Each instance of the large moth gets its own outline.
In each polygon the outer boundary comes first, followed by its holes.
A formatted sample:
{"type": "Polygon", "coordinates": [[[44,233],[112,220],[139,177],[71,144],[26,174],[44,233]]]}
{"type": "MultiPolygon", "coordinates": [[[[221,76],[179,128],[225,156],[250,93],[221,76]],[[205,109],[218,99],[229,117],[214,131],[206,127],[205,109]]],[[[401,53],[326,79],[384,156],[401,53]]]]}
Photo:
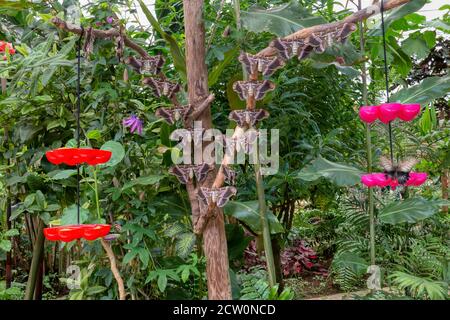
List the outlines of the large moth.
{"type": "Polygon", "coordinates": [[[275,84],[267,80],[262,81],[238,81],[233,84],[233,89],[239,96],[241,100],[246,100],[252,96],[255,100],[261,100],[269,90],[270,91],[274,90],[275,84]]]}
{"type": "Polygon", "coordinates": [[[90,27],[84,31],[84,33],[85,41],[83,46],[83,50],[85,54],[86,58],[89,58],[90,54],[94,53],[93,52],[93,48],[95,39],[95,36],[94,31],[92,27],[90,27]]]}
{"type": "Polygon", "coordinates": [[[116,55],[118,59],[119,62],[122,62],[125,48],[125,44],[123,30],[123,26],[120,26],[119,29],[119,33],[115,40],[116,46],[116,55]]]}
{"type": "Polygon", "coordinates": [[[185,106],[179,106],[172,108],[166,108],[162,107],[157,109],[155,113],[156,116],[162,118],[168,123],[172,125],[176,122],[181,119],[185,122],[194,110],[192,105],[187,105],[185,106]]]}
{"type": "Polygon", "coordinates": [[[242,52],[239,57],[238,60],[244,65],[246,70],[248,74],[253,75],[257,74],[258,72],[263,74],[265,76],[269,76],[273,74],[277,70],[285,65],[284,61],[278,57],[267,57],[255,55],[252,55],[248,53],[242,52]]]}
{"type": "Polygon", "coordinates": [[[200,187],[198,193],[198,197],[204,204],[208,206],[212,206],[223,207],[229,200],[232,196],[236,195],[237,191],[236,187],[230,186],[219,188],[210,188],[200,187]]]}
{"type": "Polygon", "coordinates": [[[229,115],[229,119],[235,121],[238,125],[239,127],[243,127],[248,126],[253,127],[260,121],[270,116],[269,115],[269,114],[266,110],[262,109],[258,109],[253,111],[249,110],[238,110],[232,111],[229,115]]]}
{"type": "Polygon", "coordinates": [[[285,60],[287,60],[295,56],[297,56],[299,60],[303,59],[309,55],[313,48],[307,45],[303,39],[298,39],[286,40],[279,38],[271,42],[270,46],[274,48],[278,51],[279,56],[285,60]]]}
{"type": "Polygon", "coordinates": [[[225,147],[227,151],[232,152],[235,150],[239,153],[243,149],[245,153],[249,153],[253,152],[255,144],[257,143],[258,133],[256,130],[251,129],[246,131],[241,135],[233,137],[225,137],[225,147]]]}
{"type": "Polygon", "coordinates": [[[165,60],[162,55],[153,56],[147,57],[143,59],[138,59],[132,56],[126,58],[126,63],[130,65],[137,73],[147,75],[154,75],[159,74],[165,62],[165,60]]]}
{"type": "Polygon", "coordinates": [[[224,176],[226,182],[231,185],[234,185],[236,180],[236,172],[230,168],[229,167],[228,165],[221,165],[221,170],[224,176]]]}
{"type": "Polygon", "coordinates": [[[402,185],[406,184],[410,177],[410,173],[413,168],[418,162],[418,160],[412,157],[406,159],[396,164],[392,163],[391,160],[384,156],[380,157],[380,164],[383,168],[385,174],[387,178],[390,178],[398,181],[398,183],[402,185]]]}
{"type": "Polygon", "coordinates": [[[204,163],[197,165],[177,165],[173,166],[169,169],[169,173],[175,175],[180,182],[180,183],[185,184],[193,180],[194,176],[197,182],[203,182],[207,176],[210,171],[214,169],[214,167],[208,164],[204,163]]]}
{"type": "Polygon", "coordinates": [[[158,97],[167,96],[165,97],[171,98],[178,92],[180,91],[181,87],[178,83],[168,82],[170,81],[161,80],[153,78],[144,78],[143,81],[144,84],[150,86],[153,90],[154,94],[158,97]]]}

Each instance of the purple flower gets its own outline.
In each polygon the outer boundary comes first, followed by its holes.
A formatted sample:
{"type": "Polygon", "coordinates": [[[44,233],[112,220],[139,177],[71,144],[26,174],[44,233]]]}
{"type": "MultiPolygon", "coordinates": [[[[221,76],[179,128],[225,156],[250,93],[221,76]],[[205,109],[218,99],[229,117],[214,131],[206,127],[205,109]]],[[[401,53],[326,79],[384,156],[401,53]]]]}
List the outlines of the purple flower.
{"type": "Polygon", "coordinates": [[[113,22],[113,17],[112,16],[108,16],[106,19],[107,23],[112,24],[113,22]]]}
{"type": "Polygon", "coordinates": [[[139,135],[142,135],[143,125],[143,121],[140,120],[137,116],[133,114],[129,117],[123,120],[123,125],[126,127],[130,127],[130,132],[133,133],[136,131],[137,131],[139,135]]]}

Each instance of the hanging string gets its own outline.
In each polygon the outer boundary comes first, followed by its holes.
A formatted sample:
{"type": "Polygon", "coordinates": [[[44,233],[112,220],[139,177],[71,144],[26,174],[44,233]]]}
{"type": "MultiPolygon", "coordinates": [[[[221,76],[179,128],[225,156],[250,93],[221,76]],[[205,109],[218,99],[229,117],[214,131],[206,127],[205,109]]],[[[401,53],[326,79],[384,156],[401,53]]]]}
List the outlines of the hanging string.
{"type": "MultiPolygon", "coordinates": [[[[82,40],[84,32],[84,29],[81,25],[81,34],[78,40],[77,45],[77,89],[76,87],[77,95],[77,99],[76,122],[77,120],[76,132],[77,148],[80,148],[80,120],[81,98],[80,89],[81,67],[80,69],[81,61],[81,50],[82,40]]],[[[80,166],[81,165],[77,164],[77,224],[80,224],[80,166]]]]}
{"type": "MultiPolygon", "coordinates": [[[[384,65],[385,76],[386,96],[387,102],[388,104],[390,100],[389,91],[389,73],[387,61],[387,50],[385,30],[384,11],[384,0],[381,0],[381,24],[383,40],[384,65]]],[[[390,149],[390,157],[392,165],[394,163],[393,148],[393,141],[392,126],[391,121],[389,121],[388,126],[389,137],[390,149]]]]}

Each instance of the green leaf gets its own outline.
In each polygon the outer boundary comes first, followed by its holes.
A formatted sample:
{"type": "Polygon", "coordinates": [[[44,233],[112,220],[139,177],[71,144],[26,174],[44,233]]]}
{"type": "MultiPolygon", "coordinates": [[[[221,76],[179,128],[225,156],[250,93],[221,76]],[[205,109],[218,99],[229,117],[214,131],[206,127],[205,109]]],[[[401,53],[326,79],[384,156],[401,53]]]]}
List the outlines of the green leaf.
{"type": "MultiPolygon", "coordinates": [[[[262,230],[260,217],[259,210],[259,205],[257,200],[250,201],[243,202],[235,201],[230,201],[224,208],[224,213],[233,217],[243,222],[247,225],[256,233],[260,234],[262,230]]],[[[267,217],[269,224],[270,230],[272,234],[281,233],[285,231],[283,227],[276,217],[271,211],[267,210],[267,217]]]]}
{"type": "Polygon", "coordinates": [[[208,79],[208,86],[211,87],[219,80],[220,76],[226,67],[233,61],[234,61],[237,56],[239,52],[239,48],[235,47],[224,54],[224,59],[221,61],[215,66],[213,68],[211,72],[209,72],[208,79]]]}
{"type": "Polygon", "coordinates": [[[341,268],[347,268],[351,269],[354,273],[358,275],[362,275],[366,273],[369,265],[367,261],[356,254],[352,252],[344,252],[340,254],[333,260],[333,265],[334,265],[341,268]]]}
{"type": "Polygon", "coordinates": [[[189,267],[185,267],[181,273],[181,279],[184,283],[185,282],[189,279],[190,272],[189,267]]]}
{"type": "Polygon", "coordinates": [[[69,169],[65,170],[57,170],[53,171],[47,175],[53,180],[57,180],[66,179],[73,175],[77,174],[77,170],[73,169],[69,169]]]}
{"type": "Polygon", "coordinates": [[[415,223],[419,221],[423,220],[433,215],[439,211],[440,206],[445,205],[445,202],[441,201],[433,200],[427,200],[423,198],[420,197],[416,198],[411,198],[401,201],[395,201],[385,206],[380,212],[378,217],[381,222],[388,224],[411,223],[415,223]]]}
{"type": "Polygon", "coordinates": [[[106,163],[101,165],[104,166],[114,166],[121,162],[125,155],[125,151],[123,147],[119,142],[113,141],[107,141],[106,143],[102,145],[101,150],[108,150],[112,152],[112,154],[111,159],[106,163]]]}
{"type": "Polygon", "coordinates": [[[19,231],[16,229],[10,229],[8,230],[4,233],[5,238],[6,237],[10,237],[17,236],[19,235],[19,231]]]}
{"type": "Polygon", "coordinates": [[[123,187],[122,190],[126,190],[136,185],[153,185],[159,183],[159,181],[163,179],[166,176],[160,175],[150,175],[148,176],[140,177],[131,181],[127,182],[123,187]]]}
{"type": "Polygon", "coordinates": [[[161,292],[164,292],[166,288],[167,284],[167,277],[165,273],[160,273],[157,282],[158,287],[161,292]]]}
{"type": "Polygon", "coordinates": [[[100,140],[101,138],[101,134],[100,130],[94,129],[96,130],[93,130],[89,131],[86,135],[87,138],[91,140],[100,140]]]}
{"type": "Polygon", "coordinates": [[[108,288],[101,286],[92,286],[94,287],[90,287],[86,290],[86,294],[89,296],[93,296],[92,295],[98,294],[107,290],[108,288]]]}
{"type": "Polygon", "coordinates": [[[326,21],[321,17],[312,15],[296,1],[292,1],[288,3],[268,9],[261,8],[254,6],[247,12],[241,12],[242,24],[244,28],[255,33],[268,32],[272,33],[280,37],[286,36],[301,29],[315,25],[326,23],[326,21]]]}
{"type": "Polygon", "coordinates": [[[320,156],[309,165],[304,168],[298,173],[297,177],[302,180],[309,181],[314,181],[322,177],[330,180],[339,186],[345,186],[354,185],[360,182],[360,177],[362,173],[360,170],[354,167],[332,162],[323,158],[320,156]]]}
{"type": "Polygon", "coordinates": [[[340,72],[345,75],[349,76],[351,78],[359,77],[360,76],[360,72],[354,68],[349,66],[343,66],[338,63],[339,62],[329,62],[331,63],[319,62],[316,61],[312,63],[312,67],[317,69],[321,69],[326,68],[332,65],[340,72]]]}
{"type": "Polygon", "coordinates": [[[398,271],[394,271],[389,277],[392,281],[395,286],[402,290],[408,289],[412,296],[423,299],[424,298],[428,298],[432,300],[444,300],[448,299],[448,294],[447,289],[448,285],[444,282],[440,281],[434,281],[430,279],[424,277],[420,277],[413,275],[408,274],[404,272],[398,271]]]}
{"type": "MultiPolygon", "coordinates": [[[[74,204],[64,209],[63,212],[61,219],[61,225],[70,225],[77,224],[77,206],[78,205],[74,204]]],[[[90,212],[82,207],[80,207],[80,223],[84,223],[87,219],[90,212]]]]}
{"type": "MultiPolygon", "coordinates": [[[[427,0],[415,0],[407,3],[399,7],[394,9],[388,13],[385,17],[384,21],[385,25],[385,30],[388,30],[391,24],[397,20],[398,20],[409,14],[413,13],[421,9],[427,2],[427,0]]],[[[381,21],[375,25],[368,33],[369,36],[382,36],[381,21]]]]}
{"type": "Polygon", "coordinates": [[[450,74],[442,77],[429,77],[424,80],[419,84],[403,89],[396,93],[391,97],[391,101],[397,101],[403,103],[419,103],[423,105],[433,102],[436,99],[442,97],[447,94],[450,90],[450,74]]]}
{"type": "Polygon", "coordinates": [[[162,29],[159,23],[142,0],[138,0],[141,8],[143,12],[152,26],[156,32],[158,32],[163,39],[168,43],[173,60],[174,65],[183,80],[186,81],[187,77],[186,72],[186,66],[185,57],[180,47],[174,38],[162,29]]]}
{"type": "Polygon", "coordinates": [[[420,60],[426,57],[427,57],[430,52],[430,50],[425,40],[419,38],[409,37],[409,38],[404,41],[403,41],[401,46],[404,52],[410,56],[415,56],[420,60]]]}
{"type": "Polygon", "coordinates": [[[186,258],[192,251],[194,247],[196,242],[196,238],[195,234],[191,233],[184,233],[177,236],[176,247],[176,254],[182,258],[186,258]]]}
{"type": "Polygon", "coordinates": [[[0,249],[2,249],[4,251],[9,252],[11,249],[12,248],[11,241],[9,240],[3,239],[5,240],[0,240],[0,249]]]}

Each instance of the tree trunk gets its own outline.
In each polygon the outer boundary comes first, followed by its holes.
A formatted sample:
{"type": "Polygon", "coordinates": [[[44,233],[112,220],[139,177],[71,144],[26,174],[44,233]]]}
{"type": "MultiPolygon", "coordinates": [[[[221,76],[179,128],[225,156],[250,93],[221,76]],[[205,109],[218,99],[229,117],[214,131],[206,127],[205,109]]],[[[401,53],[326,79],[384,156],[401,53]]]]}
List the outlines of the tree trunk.
{"type": "MultiPolygon", "coordinates": [[[[202,14],[204,1],[202,0],[183,0],[186,46],[186,61],[189,103],[193,104],[204,99],[208,96],[208,76],[207,67],[205,63],[205,34],[202,14]]],[[[215,214],[207,223],[203,233],[203,245],[207,263],[206,269],[207,273],[208,298],[212,300],[228,300],[232,298],[231,294],[226,237],[223,211],[217,209],[215,214]]],[[[212,127],[210,108],[206,108],[197,120],[202,122],[203,129],[208,129],[212,127]]],[[[214,174],[210,174],[203,185],[211,186],[214,179],[214,174]]]]}

